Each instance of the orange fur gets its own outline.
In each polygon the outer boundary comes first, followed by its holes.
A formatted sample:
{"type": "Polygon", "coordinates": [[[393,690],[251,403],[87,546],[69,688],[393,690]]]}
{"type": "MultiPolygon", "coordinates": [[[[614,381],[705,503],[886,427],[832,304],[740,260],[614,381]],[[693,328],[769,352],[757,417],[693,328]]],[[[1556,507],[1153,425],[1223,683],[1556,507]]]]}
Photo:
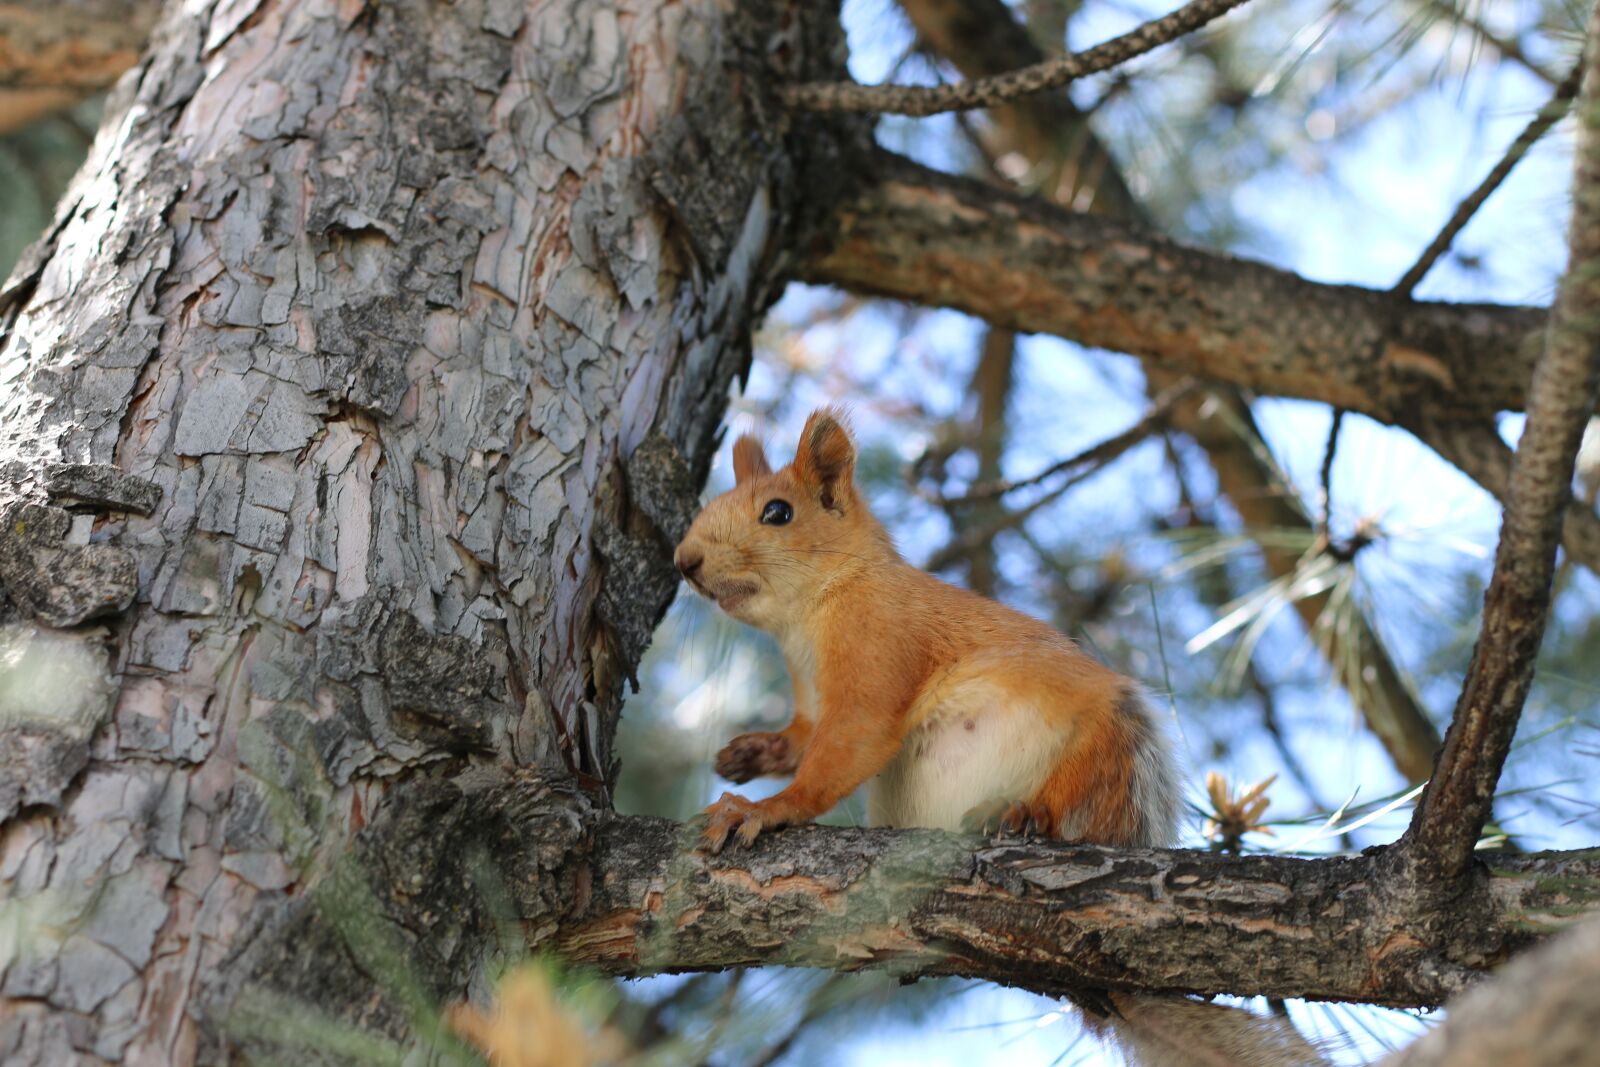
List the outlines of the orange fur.
{"type": "MultiPolygon", "coordinates": [[[[940,581],[906,564],[861,498],[853,479],[854,449],[840,413],[824,409],[807,421],[794,462],[774,472],[752,437],[734,446],[735,487],[706,506],[677,550],[677,565],[692,585],[735,617],[774,634],[783,650],[794,687],[795,718],[783,731],[737,736],[717,756],[718,771],[733,780],[793,772],[789,786],[759,803],[728,792],[707,810],[703,842],[715,853],[731,838],[747,846],[764,830],[812,820],[870,780],[872,821],[880,825],[1012,831],[1040,828],[1052,836],[1112,845],[1165,845],[1176,835],[1177,780],[1159,724],[1134,683],[1084,655],[1070,640],[1037,620],[940,581]],[[762,522],[776,502],[792,508],[791,522],[762,522]]],[[[1114,1013],[1093,1028],[1106,1030],[1145,1067],[1193,1067],[1225,1063],[1248,1067],[1323,1064],[1322,1056],[1285,1022],[1182,998],[1111,994],[1114,1013]]]]}
{"type": "Polygon", "coordinates": [[[789,787],[758,803],[727,793],[709,809],[705,843],[719,850],[731,834],[746,845],[764,830],[814,819],[875,778],[874,822],[961,829],[964,815],[996,800],[1048,815],[1050,833],[1107,844],[1167,843],[1174,816],[1173,777],[1160,736],[1129,681],[1083,654],[1072,641],[1035,619],[940,581],[903,561],[853,484],[854,447],[840,413],[825,408],[808,419],[793,463],[774,472],[752,437],[735,443],[736,486],[706,506],[677,550],[677,562],[696,589],[742,620],[773,633],[784,650],[795,690],[796,719],[780,733],[736,737],[717,759],[735,780],[794,770],[789,787]],[[790,506],[792,522],[763,523],[763,511],[774,501],[790,506]],[[1159,788],[1138,789],[1141,757],[1159,788]]]}
{"type": "Polygon", "coordinates": [[[1135,743],[1128,723],[1115,712],[1115,695],[1108,702],[1104,693],[1089,714],[1097,719],[1093,734],[1097,743],[1078,747],[1064,754],[1036,798],[1056,818],[1058,827],[1074,819],[1081,820],[1082,830],[1070,836],[1086,841],[1116,845],[1137,843],[1141,840],[1142,814],[1128,799],[1131,795],[1135,743]]]}

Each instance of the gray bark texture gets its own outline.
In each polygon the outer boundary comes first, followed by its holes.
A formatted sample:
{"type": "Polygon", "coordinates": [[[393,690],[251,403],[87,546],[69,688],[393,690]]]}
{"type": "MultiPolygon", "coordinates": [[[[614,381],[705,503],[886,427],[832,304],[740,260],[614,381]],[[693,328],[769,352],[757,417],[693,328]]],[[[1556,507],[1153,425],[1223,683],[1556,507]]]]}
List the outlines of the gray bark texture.
{"type": "Polygon", "coordinates": [[[9,1064],[218,1062],[266,1044],[247,1024],[276,993],[386,1039],[417,1040],[419,996],[463,996],[501,943],[450,886],[431,886],[432,928],[383,930],[354,903],[417,882],[405,853],[364,861],[350,843],[406,783],[457,778],[498,763],[605,795],[617,768],[609,746],[625,679],[677,585],[669,556],[705,479],[730,381],[747,366],[750,325],[782,287],[786,249],[802,239],[799,189],[820,204],[839,173],[820,119],[793,123],[768,94],[787,81],[841,76],[838,19],[825,5],[489,0],[194,0],[169,5],[143,62],[120,84],[95,147],[48,233],[4,287],[0,361],[0,582],[4,588],[0,709],[0,1059],[9,1064]],[[331,984],[338,953],[379,953],[391,936],[416,940],[403,983],[376,981],[370,958],[340,987],[282,982],[290,963],[331,984]],[[306,912],[355,915],[333,943],[296,938],[306,912]],[[801,158],[784,141],[801,132],[810,147],[801,158]]]}

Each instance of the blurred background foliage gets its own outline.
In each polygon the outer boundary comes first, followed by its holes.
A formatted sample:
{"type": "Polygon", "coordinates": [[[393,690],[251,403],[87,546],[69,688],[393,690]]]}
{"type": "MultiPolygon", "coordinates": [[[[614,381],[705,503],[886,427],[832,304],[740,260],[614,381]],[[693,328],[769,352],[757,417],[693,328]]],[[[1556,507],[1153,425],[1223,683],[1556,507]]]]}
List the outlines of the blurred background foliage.
{"type": "MultiPolygon", "coordinates": [[[[1391,841],[1405,824],[1416,776],[1370,730],[1373,716],[1406,704],[1434,731],[1447,725],[1475,635],[1499,517],[1491,498],[1406,434],[1348,415],[1329,454],[1334,413],[1322,405],[1198,392],[1188,402],[1208,442],[1163,419],[1117,458],[992,499],[960,500],[974,484],[1029,477],[1139,423],[1161,388],[1135,359],[1041,337],[1016,338],[954,313],[910,308],[795,286],[757,336],[750,381],[731,403],[729,431],[764,434],[774,459],[786,458],[807,411],[825,401],[851,406],[863,449],[859,478],[907,557],[1055,623],[1108,663],[1142,680],[1171,711],[1188,767],[1186,845],[1327,852],[1391,841]],[[1238,790],[1273,775],[1264,832],[1207,842],[1200,827],[1214,806],[1202,783],[1213,771],[1238,790]],[[1215,457],[1230,448],[1251,456],[1253,486],[1224,482],[1215,457]],[[1273,523],[1255,522],[1264,500],[1280,505],[1273,523]]],[[[1249,5],[1212,28],[1117,71],[1072,85],[1069,96],[1089,125],[1064,131],[1059,159],[1028,158],[987,114],[880,121],[880,141],[930,164],[1143,220],[1173,238],[1267,260],[1319,280],[1392,286],[1572,67],[1584,9],[1566,0],[1279,0],[1249,5]]],[[[1105,1057],[1054,1002],[954,979],[901,987],[888,975],[762,970],[614,983],[565,976],[565,995],[582,1000],[588,1025],[619,1036],[639,1064],[1096,1063],[1105,1057]]],[[[728,786],[710,772],[713,754],[734,732],[784,723],[789,700],[781,657],[770,643],[685,594],[663,621],[622,721],[619,810],[688,818],[728,786]]],[[[1600,583],[1570,564],[1562,570],[1552,626],[1498,804],[1494,843],[1529,849],[1592,845],[1600,835],[1592,778],[1600,764],[1600,583]]],[[[1571,132],[1565,122],[1533,149],[1417,289],[1428,298],[1547,304],[1564,262],[1571,132]]],[[[98,104],[92,100],[0,139],[0,259],[7,269],[43,227],[92,136],[98,104]]],[[[947,58],[931,53],[896,0],[845,0],[854,76],[930,84],[961,77],[947,58]]],[[[1170,7],[1141,0],[1016,0],[1006,8],[1044,52],[1096,43],[1170,7]]],[[[1429,1023],[1419,1016],[1355,1006],[1256,1005],[1289,1013],[1307,1032],[1337,1039],[1341,1060],[1364,1063],[1429,1023]]],[[[1600,480],[1600,446],[1581,457],[1580,486],[1591,503],[1600,480]]],[[[864,818],[859,799],[829,816],[847,824],[864,818]]],[[[706,493],[732,482],[724,456],[706,493]]]]}
{"type": "Polygon", "coordinates": [[[86,154],[98,125],[102,99],[98,96],[0,137],[0,238],[0,274],[7,274],[28,244],[35,240],[50,222],[55,205],[86,154]]]}

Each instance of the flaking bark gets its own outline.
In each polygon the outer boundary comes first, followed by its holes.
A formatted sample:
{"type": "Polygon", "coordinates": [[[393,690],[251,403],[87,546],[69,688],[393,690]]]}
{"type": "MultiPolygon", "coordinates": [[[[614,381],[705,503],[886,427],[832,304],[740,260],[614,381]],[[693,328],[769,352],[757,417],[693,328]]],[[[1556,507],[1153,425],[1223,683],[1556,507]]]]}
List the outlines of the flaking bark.
{"type": "Polygon", "coordinates": [[[706,472],[728,383],[746,364],[748,331],[858,160],[839,130],[798,123],[775,104],[777,84],[839,77],[837,21],[811,4],[294,0],[173,4],[47,237],[0,293],[0,444],[6,509],[43,509],[0,531],[9,559],[94,591],[89,554],[131,565],[134,602],[76,604],[69,619],[29,593],[4,602],[3,637],[41,670],[71,669],[50,700],[0,709],[0,761],[27,789],[1,797],[0,884],[5,896],[0,1053],[15,1063],[330,1061],[413,1050],[441,1000],[480,991],[496,957],[549,946],[625,974],[763,962],[988,977],[1053,993],[1077,987],[1255,993],[1434,1004],[1510,953],[1594,906],[1597,870],[1587,854],[1509,859],[1477,876],[1448,914],[1425,912],[1384,855],[1318,861],[1059,847],[983,846],[938,834],[803,828],[713,862],[680,846],[680,826],[603,812],[620,685],[673,587],[664,553],[706,472]]]}
{"type": "MultiPolygon", "coordinates": [[[[491,0],[222,0],[172,4],[141,66],[109,104],[104,129],[51,228],[0,293],[0,508],[13,521],[0,526],[0,641],[46,683],[0,708],[1,781],[0,870],[0,1058],[9,1064],[221,1062],[252,1046],[262,1003],[248,978],[281,954],[300,969],[273,1003],[280,1034],[356,1001],[345,1036],[407,1044],[427,1034],[415,990],[461,997],[503,944],[496,927],[455,920],[454,884],[427,887],[451,934],[403,955],[404,982],[386,981],[390,932],[364,901],[416,885],[414,860],[353,845],[364,825],[391,817],[395,789],[406,782],[470,781],[487,766],[525,767],[603,796],[617,771],[611,746],[623,680],[676,586],[667,551],[706,476],[730,382],[748,365],[750,326],[783,285],[786,250],[844,174],[831,128],[788,120],[772,94],[786,80],[840,77],[837,16],[817,4],[491,0]],[[335,924],[331,940],[293,937],[304,907],[335,924]]],[[[307,1058],[339,1058],[337,1041],[307,1058]]]]}

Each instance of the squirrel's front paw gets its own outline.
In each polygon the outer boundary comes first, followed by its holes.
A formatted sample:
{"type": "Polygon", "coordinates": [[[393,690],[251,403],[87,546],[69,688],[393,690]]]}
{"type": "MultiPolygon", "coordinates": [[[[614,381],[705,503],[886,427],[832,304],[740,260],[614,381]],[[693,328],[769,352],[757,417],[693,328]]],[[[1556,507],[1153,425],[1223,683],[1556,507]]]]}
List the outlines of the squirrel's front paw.
{"type": "Polygon", "coordinates": [[[706,821],[702,836],[702,845],[713,854],[720,854],[731,833],[735,835],[739,844],[749,847],[762,830],[767,827],[760,812],[760,805],[736,794],[725,793],[703,813],[706,821]]]}
{"type": "Polygon", "coordinates": [[[715,770],[718,775],[737,784],[742,784],[762,775],[793,773],[797,764],[790,743],[781,732],[753,732],[734,737],[716,756],[715,770]]]}

